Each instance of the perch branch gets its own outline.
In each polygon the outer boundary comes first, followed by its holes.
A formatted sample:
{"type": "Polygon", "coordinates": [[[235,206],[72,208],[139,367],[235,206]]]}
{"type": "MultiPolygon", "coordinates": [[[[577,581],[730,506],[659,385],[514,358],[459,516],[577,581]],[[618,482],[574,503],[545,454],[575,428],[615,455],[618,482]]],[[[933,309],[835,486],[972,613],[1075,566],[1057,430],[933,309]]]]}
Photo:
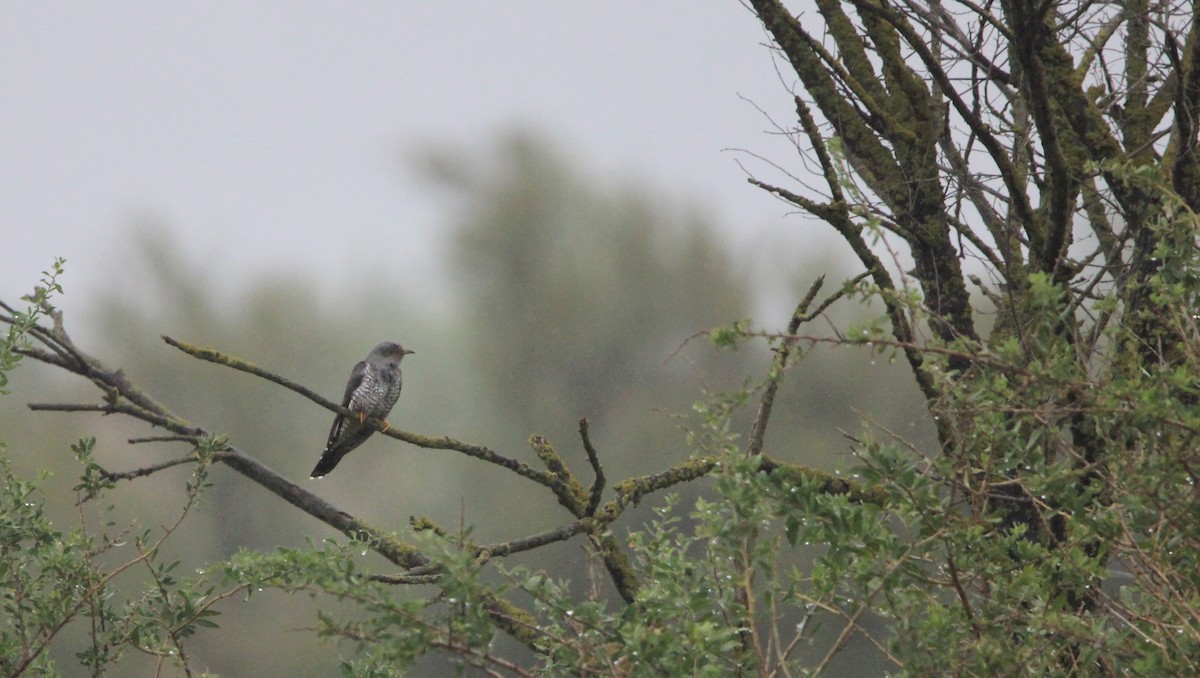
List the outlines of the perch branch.
{"type": "MultiPolygon", "coordinates": [[[[61,319],[56,317],[54,330],[41,329],[32,335],[43,342],[52,341],[57,348],[53,354],[42,351],[31,351],[27,354],[33,359],[46,362],[87,378],[104,391],[105,404],[70,404],[32,403],[30,409],[42,411],[87,411],[124,414],[162,428],[180,437],[193,438],[205,436],[209,433],[176,416],[133,385],[120,370],[113,370],[76,347],[61,326],[61,319]]],[[[350,536],[370,542],[377,553],[400,567],[413,567],[426,563],[427,559],[414,548],[397,541],[384,532],[358,520],[290,481],[235,447],[229,447],[214,457],[306,513],[350,536]]]]}
{"type": "MultiPolygon", "coordinates": [[[[537,436],[531,439],[531,446],[550,471],[540,471],[512,458],[499,454],[488,448],[461,442],[448,437],[429,437],[400,430],[394,427],[384,430],[379,420],[367,419],[371,426],[384,435],[427,449],[446,449],[459,452],[510,470],[551,490],[562,505],[577,518],[585,517],[589,498],[586,502],[583,488],[570,473],[561,459],[544,438],[537,436]]],[[[165,342],[191,356],[255,375],[289,389],[330,410],[349,416],[354,414],[293,381],[272,373],[250,363],[211,349],[202,348],[164,336],[165,342]]],[[[604,563],[620,593],[627,602],[632,602],[639,586],[626,555],[611,534],[594,534],[604,563]]]]}
{"type": "MultiPolygon", "coordinates": [[[[389,426],[385,431],[382,420],[368,417],[367,422],[383,435],[426,449],[440,449],[456,451],[492,464],[503,467],[519,475],[551,488],[555,481],[551,474],[534,469],[515,459],[501,455],[485,447],[464,443],[448,437],[431,437],[400,430],[389,426]]],[[[290,390],[333,412],[353,417],[357,414],[323,397],[298,383],[247,362],[212,349],[203,348],[163,335],[163,340],[168,344],[193,357],[254,375],[290,390]]]]}

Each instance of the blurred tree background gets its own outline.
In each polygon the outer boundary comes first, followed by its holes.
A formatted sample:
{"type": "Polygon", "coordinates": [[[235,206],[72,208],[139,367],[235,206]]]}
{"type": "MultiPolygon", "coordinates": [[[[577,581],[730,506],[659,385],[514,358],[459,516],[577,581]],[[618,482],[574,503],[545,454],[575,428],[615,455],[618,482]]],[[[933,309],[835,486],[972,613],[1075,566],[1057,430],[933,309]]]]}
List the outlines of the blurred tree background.
{"type": "MultiPolygon", "coordinates": [[[[529,460],[528,436],[546,434],[577,471],[587,467],[575,425],[587,416],[611,479],[657,471],[689,457],[681,429],[702,393],[735,390],[767,367],[771,356],[760,344],[718,353],[707,340],[686,341],[697,332],[753,315],[770,294],[798,298],[814,277],[844,278],[836,261],[820,260],[786,243],[758,243],[762,251],[796,251],[790,289],[755,289],[744,256],[736,255],[700,204],[672,210],[672,198],[628,180],[602,179],[532,134],[511,134],[487,148],[435,148],[418,159],[433,188],[446,193],[452,244],[444,263],[448,291],[402,286],[402,272],[371,271],[335,290],[316,290],[303,274],[255,278],[232,299],[215,299],[207,290],[225,271],[159,236],[153,218],[130,227],[128,255],[115,262],[111,289],[74,291],[65,277],[69,306],[88,309],[66,318],[81,344],[200,426],[229,433],[232,441],[290,479],[303,480],[322,449],[331,414],[260,380],[187,358],[159,341],[163,334],[239,355],[336,399],[354,362],[379,340],[398,340],[417,353],[405,363],[405,391],[390,419],[397,428],[484,444],[511,456],[529,460]]],[[[428,516],[442,526],[468,525],[479,542],[501,541],[560,524],[566,513],[539,496],[533,502],[515,477],[455,453],[423,450],[376,436],[317,485],[314,492],[366,521],[399,531],[411,516],[428,516]]],[[[859,429],[858,411],[915,439],[928,434],[920,398],[904,371],[883,360],[852,372],[846,366],[866,363],[865,349],[817,347],[785,383],[766,448],[774,457],[832,471],[850,465],[841,431],[859,429]]],[[[180,454],[180,444],[126,444],[147,430],[121,418],[28,413],[26,401],[90,401],[92,387],[31,363],[14,375],[15,395],[0,399],[0,424],[18,475],[48,469],[47,495],[70,492],[79,470],[67,447],[85,434],[97,436],[96,458],[111,471],[136,468],[180,454]]],[[[219,605],[221,630],[197,636],[189,645],[193,665],[224,675],[329,675],[354,648],[314,642],[314,616],[310,600],[271,591],[219,605]]],[[[190,570],[249,548],[267,551],[340,535],[218,464],[211,488],[186,523],[186,537],[168,541],[166,554],[190,570]]],[[[189,470],[181,468],[119,485],[111,497],[118,523],[176,514],[189,470]]],[[[569,541],[511,561],[535,564],[581,585],[588,579],[580,545],[569,541]]],[[[130,657],[114,675],[144,676],[153,662],[130,657]]],[[[55,503],[51,516],[67,525],[77,520],[74,507],[55,503]]],[[[55,647],[65,668],[78,648],[67,642],[55,647]]],[[[650,517],[646,506],[626,518],[631,528],[650,517]]],[[[854,320],[834,306],[833,321],[842,327],[854,320]]],[[[695,483],[680,490],[688,502],[702,487],[695,483]]],[[[404,248],[403,228],[387,246],[404,248]]],[[[761,318],[765,325],[781,325],[786,318],[761,318]]]]}

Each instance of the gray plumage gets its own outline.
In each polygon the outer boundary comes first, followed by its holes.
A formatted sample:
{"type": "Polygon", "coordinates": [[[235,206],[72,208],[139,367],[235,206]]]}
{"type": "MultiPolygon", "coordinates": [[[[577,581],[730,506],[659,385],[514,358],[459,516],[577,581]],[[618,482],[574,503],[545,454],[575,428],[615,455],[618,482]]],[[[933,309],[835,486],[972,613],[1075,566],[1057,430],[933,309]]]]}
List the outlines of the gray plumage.
{"type": "Polygon", "coordinates": [[[405,355],[414,353],[393,342],[385,342],[377,345],[364,360],[356,364],[348,381],[342,405],[357,413],[358,417],[348,417],[338,414],[334,420],[325,449],[311,475],[312,478],[319,478],[332,471],[344,456],[359,446],[372,435],[375,430],[365,423],[366,418],[385,419],[398,399],[402,386],[401,360],[405,355]]]}

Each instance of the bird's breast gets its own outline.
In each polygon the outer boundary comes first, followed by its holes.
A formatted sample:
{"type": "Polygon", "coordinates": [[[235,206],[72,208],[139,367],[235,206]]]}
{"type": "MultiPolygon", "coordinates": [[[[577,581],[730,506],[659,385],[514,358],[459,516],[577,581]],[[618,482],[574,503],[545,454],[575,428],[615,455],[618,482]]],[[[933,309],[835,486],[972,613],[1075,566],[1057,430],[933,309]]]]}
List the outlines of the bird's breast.
{"type": "Polygon", "coordinates": [[[401,377],[399,371],[394,372],[374,370],[369,367],[364,371],[362,382],[353,395],[351,399],[357,410],[386,413],[396,403],[401,387],[401,377]]]}

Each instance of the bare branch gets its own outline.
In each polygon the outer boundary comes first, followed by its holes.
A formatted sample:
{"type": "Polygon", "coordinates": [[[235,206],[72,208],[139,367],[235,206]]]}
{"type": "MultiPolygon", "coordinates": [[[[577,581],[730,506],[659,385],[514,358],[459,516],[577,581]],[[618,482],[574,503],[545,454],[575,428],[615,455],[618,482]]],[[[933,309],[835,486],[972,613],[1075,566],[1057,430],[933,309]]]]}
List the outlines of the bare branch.
{"type": "Polygon", "coordinates": [[[199,438],[194,436],[147,436],[145,437],[131,438],[126,441],[130,444],[140,444],[158,442],[186,442],[195,444],[199,438]]]}
{"type": "Polygon", "coordinates": [[[787,332],[788,337],[783,339],[775,350],[776,354],[772,362],[767,385],[761,398],[759,408],[751,430],[746,451],[746,456],[755,456],[761,453],[764,442],[766,429],[773,406],[775,396],[795,340],[790,337],[796,334],[810,305],[823,284],[824,275],[816,279],[803,299],[797,306],[788,325],[787,332]]]}
{"type": "Polygon", "coordinates": [[[117,481],[122,480],[130,480],[150,475],[156,472],[184,464],[195,463],[198,458],[194,455],[188,455],[167,461],[161,463],[124,472],[113,472],[103,469],[99,470],[101,475],[105,480],[117,481]]]}
{"type": "Polygon", "coordinates": [[[566,541],[579,534],[592,531],[595,527],[595,522],[587,517],[559,527],[522,538],[500,543],[477,547],[478,556],[486,558],[506,556],[535,549],[554,542],[566,541]]]}
{"type": "Polygon", "coordinates": [[[591,488],[588,502],[584,512],[584,516],[593,516],[600,502],[606,481],[602,466],[599,461],[597,452],[590,439],[589,430],[589,423],[587,418],[581,418],[579,422],[579,431],[583,445],[594,474],[594,481],[591,488]]]}

